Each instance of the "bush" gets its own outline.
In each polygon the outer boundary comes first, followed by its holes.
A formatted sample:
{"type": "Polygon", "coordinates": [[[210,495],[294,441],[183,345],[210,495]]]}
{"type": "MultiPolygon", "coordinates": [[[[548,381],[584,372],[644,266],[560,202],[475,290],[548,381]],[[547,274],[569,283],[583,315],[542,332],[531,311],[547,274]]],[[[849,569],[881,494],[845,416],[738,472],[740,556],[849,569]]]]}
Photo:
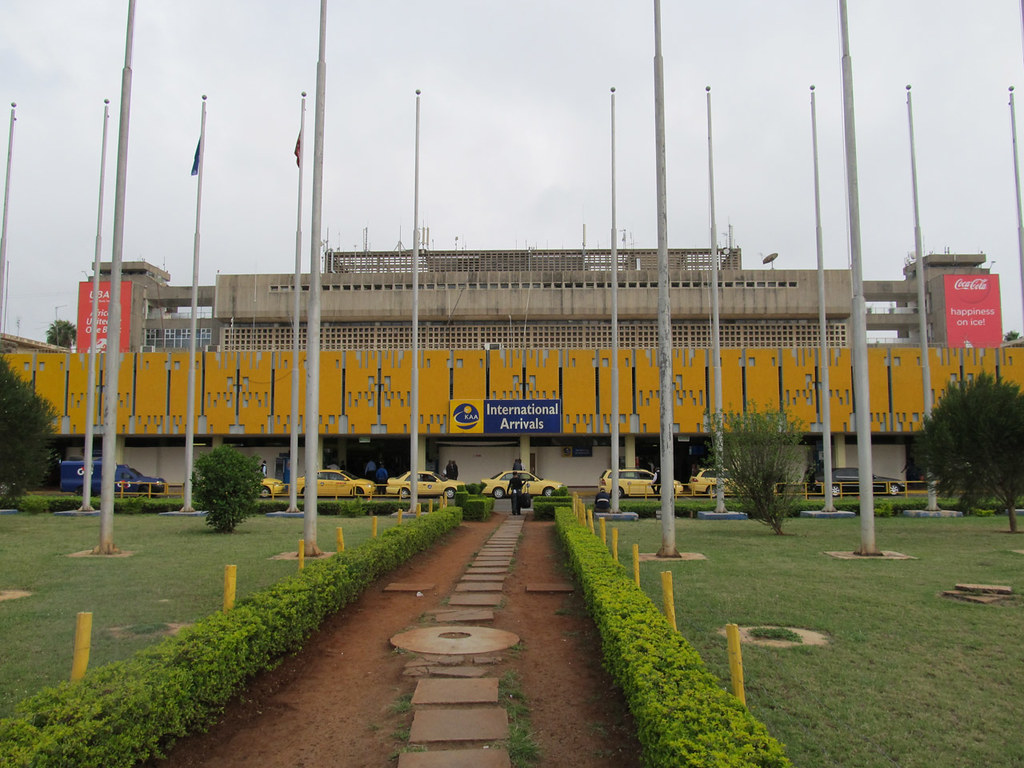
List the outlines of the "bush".
{"type": "MultiPolygon", "coordinates": [[[[15,508],[23,513],[34,514],[39,514],[49,512],[49,500],[45,497],[30,495],[26,495],[21,497],[16,501],[15,508]]],[[[75,509],[80,505],[77,503],[75,509]]]]}
{"type": "Polygon", "coordinates": [[[192,475],[194,501],[197,506],[207,511],[205,522],[219,532],[231,532],[248,516],[256,513],[262,479],[259,458],[246,456],[229,446],[220,446],[196,458],[192,475]]]}
{"type": "Polygon", "coordinates": [[[470,496],[463,505],[463,516],[465,520],[480,521],[485,521],[489,520],[493,511],[494,503],[494,499],[486,496],[470,496]]]}
{"type": "Polygon", "coordinates": [[[480,483],[470,483],[465,485],[466,492],[471,496],[476,496],[481,495],[483,485],[480,483]]]}

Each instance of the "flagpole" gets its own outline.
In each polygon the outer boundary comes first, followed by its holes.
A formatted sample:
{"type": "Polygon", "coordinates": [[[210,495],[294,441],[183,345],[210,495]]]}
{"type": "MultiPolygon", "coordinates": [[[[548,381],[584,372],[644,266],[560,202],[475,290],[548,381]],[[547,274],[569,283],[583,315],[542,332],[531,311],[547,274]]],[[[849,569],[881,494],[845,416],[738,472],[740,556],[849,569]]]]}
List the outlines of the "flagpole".
{"type": "Polygon", "coordinates": [[[90,321],[90,338],[88,352],[88,367],[86,416],[83,461],[83,497],[79,511],[92,513],[91,498],[93,467],[93,450],[95,415],[96,385],[97,333],[102,235],[103,211],[109,115],[109,99],[104,99],[104,108],[102,134],[98,200],[97,229],[95,242],[90,321]]]}
{"type": "Polygon", "coordinates": [[[197,328],[201,207],[205,148],[206,105],[207,95],[202,95],[201,128],[198,153],[196,211],[196,221],[194,239],[189,345],[189,370],[187,390],[187,406],[186,427],[184,501],[181,513],[195,513],[192,503],[192,473],[194,462],[195,398],[196,380],[197,328]]]}
{"type": "Polygon", "coordinates": [[[861,545],[858,555],[879,555],[875,538],[872,468],[872,441],[870,417],[870,393],[867,366],[866,306],[864,294],[859,211],[859,186],[857,164],[852,70],[846,0],[839,0],[842,50],[842,71],[844,124],[852,287],[851,315],[853,377],[859,477],[861,545]]]}
{"type": "Polygon", "coordinates": [[[1024,301],[1024,218],[1022,218],[1022,199],[1018,151],[1017,130],[1016,125],[1015,110],[1014,87],[1010,85],[1009,89],[1013,158],[1016,199],[1017,228],[1018,240],[1018,249],[1021,279],[1022,301],[1024,301]]]}
{"type": "Polygon", "coordinates": [[[300,122],[300,130],[295,152],[298,170],[297,217],[295,248],[295,266],[292,327],[293,333],[293,354],[291,383],[292,387],[291,398],[289,471],[289,506],[287,512],[298,513],[296,471],[298,464],[299,436],[299,362],[301,349],[300,340],[300,326],[302,283],[302,263],[301,259],[302,231],[301,225],[302,215],[303,169],[302,155],[306,106],[306,92],[302,91],[300,122]]]}
{"type": "Polygon", "coordinates": [[[619,443],[620,437],[619,418],[619,345],[618,310],[618,262],[616,238],[617,234],[616,188],[615,101],[615,88],[611,87],[610,94],[611,144],[610,149],[611,179],[611,237],[610,246],[611,268],[611,323],[612,345],[611,376],[611,473],[610,508],[613,513],[619,513],[619,470],[620,456],[619,443]]]}
{"type": "MultiPolygon", "coordinates": [[[[706,85],[709,179],[710,230],[711,279],[712,337],[712,354],[714,402],[714,416],[712,423],[716,460],[716,476],[721,476],[723,443],[722,428],[722,411],[723,403],[720,340],[719,269],[715,208],[712,136],[711,87],[706,85]]],[[[716,482],[716,513],[726,513],[724,498],[724,482],[716,482]]]]}
{"type": "Polygon", "coordinates": [[[823,481],[824,505],[823,512],[835,512],[832,481],[832,444],[829,371],[830,367],[830,354],[827,336],[827,325],[825,305],[825,290],[823,244],[821,220],[818,151],[816,117],[815,86],[811,85],[812,146],[813,152],[815,215],[815,233],[817,260],[818,284],[820,358],[819,365],[820,377],[818,393],[822,425],[823,455],[823,481]]]}
{"type": "Polygon", "coordinates": [[[121,96],[115,190],[109,309],[105,358],[102,457],[100,542],[93,554],[115,554],[117,550],[113,541],[114,486],[117,460],[117,443],[119,380],[121,353],[121,308],[120,304],[125,202],[129,135],[135,0],[129,0],[126,36],[125,62],[122,73],[121,96]]]}
{"type": "Polygon", "coordinates": [[[670,287],[668,260],[666,157],[665,140],[664,74],[662,53],[660,0],[654,0],[655,55],[654,61],[657,219],[658,283],[658,338],[657,359],[659,371],[659,400],[660,428],[659,432],[661,495],[661,517],[662,539],[657,555],[665,557],[676,557],[674,502],[673,406],[675,395],[673,383],[670,287]]]}
{"type": "MultiPolygon", "coordinates": [[[[925,418],[930,418],[932,411],[932,396],[930,370],[928,333],[926,311],[925,268],[919,212],[918,179],[917,173],[915,139],[912,104],[911,85],[906,86],[909,131],[914,219],[915,260],[917,274],[917,295],[923,393],[923,412],[925,418]]],[[[935,483],[929,480],[927,484],[928,492],[927,511],[934,512],[938,511],[935,483]]]]}
{"type": "Polygon", "coordinates": [[[16,119],[16,103],[11,101],[11,108],[9,128],[9,136],[5,180],[5,189],[2,216],[2,223],[0,223],[0,330],[3,330],[5,285],[8,209],[13,150],[14,130],[16,119]]]}
{"type": "Polygon", "coordinates": [[[321,275],[320,262],[322,246],[322,204],[326,71],[325,51],[326,45],[327,0],[320,0],[319,49],[317,68],[314,133],[310,268],[310,282],[307,315],[307,362],[305,465],[304,534],[305,556],[316,556],[322,553],[316,542],[317,524],[317,476],[320,460],[319,431],[319,386],[321,311],[321,275]]]}
{"type": "Polygon", "coordinates": [[[421,91],[416,89],[415,118],[414,189],[413,253],[412,258],[412,358],[410,408],[410,512],[415,512],[418,502],[418,468],[419,416],[419,299],[419,246],[420,242],[419,217],[419,167],[420,113],[421,91]]]}

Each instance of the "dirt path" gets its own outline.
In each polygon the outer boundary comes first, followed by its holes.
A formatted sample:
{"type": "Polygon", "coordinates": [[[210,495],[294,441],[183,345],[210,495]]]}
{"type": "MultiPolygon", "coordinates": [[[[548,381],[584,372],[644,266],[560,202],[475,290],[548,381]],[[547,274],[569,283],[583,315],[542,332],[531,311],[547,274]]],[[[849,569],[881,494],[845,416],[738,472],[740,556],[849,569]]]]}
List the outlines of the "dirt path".
{"type": "MultiPolygon", "coordinates": [[[[243,696],[229,705],[222,719],[209,733],[181,741],[165,760],[149,763],[154,768],[267,768],[337,766],[350,768],[396,766],[414,715],[394,705],[413,693],[418,679],[405,673],[409,654],[395,652],[388,641],[393,635],[432,620],[427,613],[443,606],[471,559],[507,515],[498,512],[488,523],[465,522],[430,551],[420,555],[370,588],[359,600],[330,619],[299,654],[287,660],[277,669],[259,677],[243,696]],[[391,582],[427,582],[436,585],[419,598],[413,593],[383,592],[391,582]]],[[[601,667],[598,636],[578,594],[527,594],[526,584],[570,581],[552,522],[535,522],[528,516],[512,568],[504,587],[504,603],[487,625],[516,633],[521,639],[521,649],[502,653],[489,676],[517,671],[530,710],[531,732],[541,751],[537,766],[561,768],[636,768],[641,764],[633,726],[621,696],[601,667]]]]}

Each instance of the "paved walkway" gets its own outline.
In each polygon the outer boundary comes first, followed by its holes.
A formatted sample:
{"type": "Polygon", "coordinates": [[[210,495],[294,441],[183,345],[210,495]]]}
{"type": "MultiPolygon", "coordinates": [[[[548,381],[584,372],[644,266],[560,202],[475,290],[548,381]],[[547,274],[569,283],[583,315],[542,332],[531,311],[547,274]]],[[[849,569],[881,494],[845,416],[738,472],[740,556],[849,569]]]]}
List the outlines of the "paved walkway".
{"type": "MultiPolygon", "coordinates": [[[[409,737],[410,746],[426,750],[400,754],[398,768],[508,768],[511,764],[507,750],[490,746],[508,737],[509,725],[506,709],[498,703],[498,679],[493,673],[501,654],[521,641],[517,634],[485,626],[494,619],[494,612],[519,596],[508,591],[506,580],[521,537],[524,518],[509,518],[498,527],[467,567],[462,577],[449,595],[442,596],[441,605],[429,612],[436,623],[392,636],[391,644],[412,654],[404,673],[419,678],[412,700],[414,715],[409,737]]],[[[527,584],[526,591],[572,592],[572,584],[527,584]]],[[[417,585],[390,584],[386,590],[413,590],[417,585]]]]}

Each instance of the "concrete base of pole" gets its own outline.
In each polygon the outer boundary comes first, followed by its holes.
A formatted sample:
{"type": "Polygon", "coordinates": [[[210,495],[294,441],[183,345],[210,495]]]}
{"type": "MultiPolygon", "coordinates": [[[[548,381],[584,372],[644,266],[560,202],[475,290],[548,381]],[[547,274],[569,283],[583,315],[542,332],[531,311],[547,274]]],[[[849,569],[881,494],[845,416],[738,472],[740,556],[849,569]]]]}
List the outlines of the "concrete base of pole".
{"type": "Polygon", "coordinates": [[[920,518],[927,517],[938,517],[951,518],[962,517],[963,513],[958,510],[944,510],[936,508],[937,509],[911,510],[906,510],[902,511],[901,515],[907,517],[916,517],[920,518]]]}

